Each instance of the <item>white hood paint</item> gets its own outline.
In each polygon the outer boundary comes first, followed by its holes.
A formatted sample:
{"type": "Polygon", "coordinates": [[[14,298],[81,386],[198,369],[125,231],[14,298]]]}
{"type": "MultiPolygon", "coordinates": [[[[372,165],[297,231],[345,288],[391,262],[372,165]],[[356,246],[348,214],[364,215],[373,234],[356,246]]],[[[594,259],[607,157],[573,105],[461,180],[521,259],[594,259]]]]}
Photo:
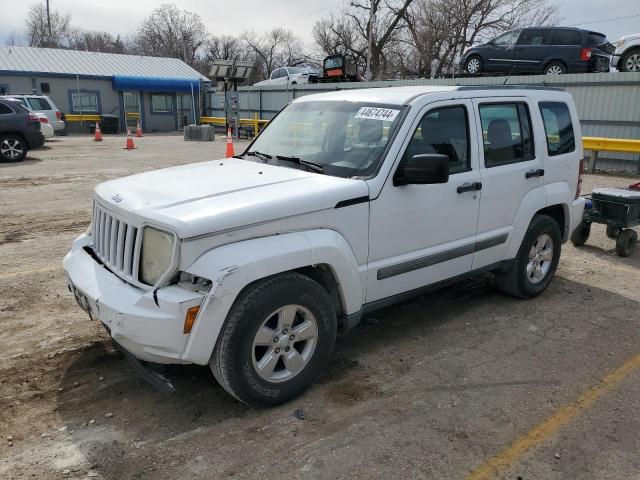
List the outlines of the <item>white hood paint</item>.
{"type": "Polygon", "coordinates": [[[128,217],[133,216],[139,220],[162,225],[173,230],[183,239],[324,209],[334,208],[338,202],[368,195],[368,187],[365,181],[340,178],[297,169],[252,162],[233,158],[193,164],[152,171],[102,183],[95,188],[97,198],[101,204],[128,217]]]}

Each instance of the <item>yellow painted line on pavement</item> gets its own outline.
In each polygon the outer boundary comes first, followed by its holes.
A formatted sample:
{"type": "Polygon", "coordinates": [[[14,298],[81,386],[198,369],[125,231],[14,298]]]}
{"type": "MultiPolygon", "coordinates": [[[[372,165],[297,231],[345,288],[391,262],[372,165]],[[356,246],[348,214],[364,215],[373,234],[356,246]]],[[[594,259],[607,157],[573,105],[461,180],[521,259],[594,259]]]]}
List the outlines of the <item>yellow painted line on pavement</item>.
{"type": "Polygon", "coordinates": [[[551,416],[536,426],[518,439],[506,449],[491,458],[472,471],[465,480],[481,480],[494,478],[502,471],[516,464],[526,452],[536,447],[555,433],[561,428],[584,411],[589,408],[601,397],[612,390],[627,376],[640,368],[640,353],[630,358],[623,364],[605,376],[601,381],[584,392],[573,402],[560,408],[551,416]]]}
{"type": "Polygon", "coordinates": [[[33,269],[25,268],[20,270],[9,272],[4,273],[0,273],[0,279],[15,278],[13,277],[32,275],[30,274],[46,273],[51,272],[62,269],[62,264],[54,264],[46,267],[41,268],[37,269],[33,269]]]}

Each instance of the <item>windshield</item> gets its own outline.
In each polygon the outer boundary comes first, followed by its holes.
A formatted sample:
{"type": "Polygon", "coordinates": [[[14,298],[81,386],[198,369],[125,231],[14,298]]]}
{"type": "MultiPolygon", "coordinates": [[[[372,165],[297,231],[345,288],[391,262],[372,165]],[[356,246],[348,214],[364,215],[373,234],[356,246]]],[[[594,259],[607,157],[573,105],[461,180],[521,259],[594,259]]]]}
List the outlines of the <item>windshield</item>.
{"type": "MultiPolygon", "coordinates": [[[[274,119],[249,148],[247,152],[258,152],[272,157],[273,163],[298,168],[305,168],[291,162],[279,161],[277,157],[295,157],[307,162],[312,162],[321,166],[325,174],[343,177],[362,176],[369,176],[376,171],[386,146],[393,136],[398,127],[403,107],[398,105],[383,105],[370,103],[337,101],[310,101],[290,104],[274,119]]],[[[245,156],[245,158],[258,161],[256,156],[245,156]]],[[[264,162],[266,157],[262,156],[264,162]]]]}
{"type": "Polygon", "coordinates": [[[287,67],[288,73],[291,74],[298,74],[307,73],[307,71],[305,68],[299,67],[287,67]]]}

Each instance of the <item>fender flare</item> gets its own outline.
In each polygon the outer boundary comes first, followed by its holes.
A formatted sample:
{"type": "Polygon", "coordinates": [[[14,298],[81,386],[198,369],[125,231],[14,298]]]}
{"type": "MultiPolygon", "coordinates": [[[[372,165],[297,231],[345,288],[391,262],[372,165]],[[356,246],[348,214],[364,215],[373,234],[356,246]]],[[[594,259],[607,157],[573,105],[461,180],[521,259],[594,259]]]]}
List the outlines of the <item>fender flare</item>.
{"type": "Polygon", "coordinates": [[[541,210],[547,206],[547,198],[544,186],[539,186],[528,191],[521,201],[515,214],[513,221],[513,230],[505,258],[510,259],[515,258],[517,254],[528,227],[537,211],[541,210]]]}
{"type": "Polygon", "coordinates": [[[239,293],[248,285],[257,280],[280,273],[304,267],[326,264],[331,268],[338,283],[338,287],[346,315],[360,311],[363,301],[363,290],[360,278],[360,269],[353,251],[344,237],[336,231],[327,229],[317,229],[251,239],[215,248],[202,255],[192,266],[186,269],[188,273],[210,279],[213,283],[211,290],[206,298],[190,335],[183,355],[184,359],[197,364],[206,364],[209,360],[228,313],[239,293]]]}

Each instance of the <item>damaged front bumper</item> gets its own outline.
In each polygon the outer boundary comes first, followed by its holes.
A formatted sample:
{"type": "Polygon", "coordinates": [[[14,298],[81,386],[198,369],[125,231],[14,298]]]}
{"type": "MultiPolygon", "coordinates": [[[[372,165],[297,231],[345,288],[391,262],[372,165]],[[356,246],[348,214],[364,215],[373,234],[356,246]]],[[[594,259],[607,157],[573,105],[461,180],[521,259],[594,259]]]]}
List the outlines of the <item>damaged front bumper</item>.
{"type": "Polygon", "coordinates": [[[175,285],[165,287],[153,292],[138,288],[124,281],[97,262],[85,249],[90,243],[90,236],[84,235],[75,240],[72,250],[64,258],[63,264],[68,277],[68,285],[82,309],[88,313],[90,317],[103,323],[114,340],[119,346],[138,359],[149,362],[168,364],[184,364],[192,362],[185,353],[190,334],[183,334],[185,317],[189,308],[197,306],[201,307],[196,322],[203,313],[203,304],[207,295],[175,285]]]}

